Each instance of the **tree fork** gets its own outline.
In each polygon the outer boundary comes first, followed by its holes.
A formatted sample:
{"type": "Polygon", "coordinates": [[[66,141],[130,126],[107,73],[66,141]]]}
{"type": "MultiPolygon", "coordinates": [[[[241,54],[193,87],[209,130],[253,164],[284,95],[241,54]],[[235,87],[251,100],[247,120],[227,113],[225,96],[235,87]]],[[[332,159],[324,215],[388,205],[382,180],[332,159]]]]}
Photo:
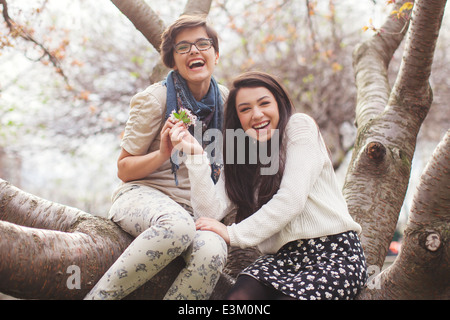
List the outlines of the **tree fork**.
{"type": "Polygon", "coordinates": [[[450,282],[448,276],[450,269],[450,250],[449,246],[450,228],[450,170],[449,166],[450,150],[450,129],[433,154],[432,158],[422,173],[419,186],[414,196],[413,203],[407,226],[404,232],[404,237],[400,253],[393,264],[387,269],[374,277],[372,285],[367,288],[359,295],[358,299],[442,299],[446,300],[450,299],[450,282]]]}

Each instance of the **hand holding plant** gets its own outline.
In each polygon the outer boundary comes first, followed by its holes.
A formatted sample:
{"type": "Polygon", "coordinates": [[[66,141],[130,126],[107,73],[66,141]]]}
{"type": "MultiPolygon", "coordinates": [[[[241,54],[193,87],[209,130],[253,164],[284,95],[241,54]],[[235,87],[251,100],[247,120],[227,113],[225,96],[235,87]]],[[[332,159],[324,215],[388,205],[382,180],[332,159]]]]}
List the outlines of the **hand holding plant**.
{"type": "Polygon", "coordinates": [[[177,122],[183,122],[187,128],[192,125],[194,125],[195,126],[197,118],[196,116],[192,114],[190,110],[183,108],[181,108],[179,112],[172,111],[170,118],[174,123],[177,122]]]}

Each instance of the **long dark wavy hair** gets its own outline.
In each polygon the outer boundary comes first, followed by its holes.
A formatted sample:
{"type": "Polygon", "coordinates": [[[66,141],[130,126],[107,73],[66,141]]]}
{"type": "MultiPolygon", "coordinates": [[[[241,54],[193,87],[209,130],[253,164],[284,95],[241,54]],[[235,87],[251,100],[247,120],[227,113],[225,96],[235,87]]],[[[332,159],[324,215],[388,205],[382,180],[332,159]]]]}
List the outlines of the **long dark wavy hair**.
{"type": "Polygon", "coordinates": [[[285,129],[290,117],[294,112],[294,107],[283,85],[274,77],[268,74],[255,71],[251,71],[240,75],[233,82],[228,98],[224,116],[224,129],[243,129],[237,114],[236,105],[236,97],[239,90],[243,88],[251,88],[264,87],[270,91],[276,99],[279,113],[278,134],[271,137],[278,140],[278,150],[270,150],[271,142],[259,142],[254,140],[248,136],[245,142],[245,163],[241,164],[236,161],[227,161],[227,159],[234,157],[240,152],[244,150],[238,150],[239,145],[233,142],[234,148],[227,147],[227,143],[231,145],[232,141],[227,141],[227,134],[224,134],[223,152],[224,160],[224,166],[225,186],[227,194],[231,201],[237,205],[236,223],[250,216],[270,200],[279,189],[284,170],[286,151],[286,142],[284,138],[285,129]],[[270,153],[271,161],[278,161],[278,170],[275,174],[267,175],[260,175],[261,170],[264,166],[258,157],[256,163],[250,163],[256,161],[249,161],[250,151],[250,147],[252,143],[257,145],[258,148],[268,148],[270,153]],[[233,157],[227,157],[227,152],[233,152],[233,157]]]}

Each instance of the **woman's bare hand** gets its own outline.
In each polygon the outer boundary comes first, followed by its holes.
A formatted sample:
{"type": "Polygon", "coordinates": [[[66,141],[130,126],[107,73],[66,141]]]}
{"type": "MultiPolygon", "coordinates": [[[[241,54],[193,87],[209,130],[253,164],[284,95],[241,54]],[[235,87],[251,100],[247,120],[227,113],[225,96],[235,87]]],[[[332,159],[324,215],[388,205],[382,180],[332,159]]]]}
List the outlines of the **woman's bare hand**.
{"type": "Polygon", "coordinates": [[[182,122],[178,122],[171,128],[169,132],[171,140],[173,147],[177,149],[182,151],[187,154],[203,154],[203,148],[199,143],[191,134],[186,127],[182,122]]]}
{"type": "Polygon", "coordinates": [[[161,130],[161,131],[160,149],[159,150],[162,156],[167,159],[170,158],[173,148],[172,142],[170,136],[170,131],[173,127],[175,125],[171,119],[169,118],[165,123],[161,130]]]}
{"type": "Polygon", "coordinates": [[[230,242],[230,238],[228,233],[227,226],[220,222],[215,219],[210,218],[206,217],[202,217],[196,220],[196,229],[198,230],[202,230],[211,231],[216,233],[224,239],[227,244],[231,243],[230,242]]]}

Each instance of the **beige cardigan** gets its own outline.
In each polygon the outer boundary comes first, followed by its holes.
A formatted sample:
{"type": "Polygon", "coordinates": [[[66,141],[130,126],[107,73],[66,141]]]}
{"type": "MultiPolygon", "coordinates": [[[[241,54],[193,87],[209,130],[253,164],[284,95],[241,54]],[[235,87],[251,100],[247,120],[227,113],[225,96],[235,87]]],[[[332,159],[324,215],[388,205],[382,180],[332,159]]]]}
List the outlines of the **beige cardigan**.
{"type": "MultiPolygon", "coordinates": [[[[288,139],[285,169],[279,190],[272,199],[251,216],[240,222],[227,227],[231,244],[242,248],[256,246],[264,253],[275,253],[285,244],[291,241],[299,239],[308,239],[341,233],[346,231],[353,230],[360,233],[362,228],[351,217],[341,191],[338,187],[335,174],[324,143],[314,120],[305,114],[297,113],[291,117],[286,128],[285,139],[288,139]]],[[[206,216],[220,220],[233,211],[235,207],[226,195],[223,174],[215,186],[210,179],[208,160],[205,153],[201,155],[194,155],[187,158],[186,163],[189,173],[192,194],[191,201],[194,211],[194,217],[206,216]]]]}
{"type": "MultiPolygon", "coordinates": [[[[148,87],[143,91],[138,93],[131,99],[129,116],[121,143],[121,147],[129,153],[133,155],[143,155],[158,150],[160,146],[160,134],[164,121],[166,110],[166,104],[167,88],[160,81],[148,87]]],[[[190,206],[190,184],[186,167],[182,163],[177,173],[179,184],[176,186],[170,161],[168,159],[162,166],[148,176],[143,179],[120,184],[113,194],[112,199],[113,203],[121,192],[129,189],[131,185],[144,185],[152,187],[163,192],[176,202],[190,206]]],[[[224,104],[228,94],[228,90],[224,85],[219,85],[223,102],[224,104]]]]}

